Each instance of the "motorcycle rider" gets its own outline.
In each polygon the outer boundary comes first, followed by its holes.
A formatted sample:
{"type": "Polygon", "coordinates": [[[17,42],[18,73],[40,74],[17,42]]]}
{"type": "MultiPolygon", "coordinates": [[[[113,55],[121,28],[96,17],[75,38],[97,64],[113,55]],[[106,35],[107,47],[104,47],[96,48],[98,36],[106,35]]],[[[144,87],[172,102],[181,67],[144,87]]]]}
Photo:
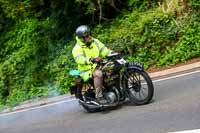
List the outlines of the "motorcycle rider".
{"type": "Polygon", "coordinates": [[[111,54],[111,50],[110,50],[101,42],[97,39],[92,37],[90,29],[87,25],[80,25],[76,30],[76,44],[73,49],[72,52],[74,59],[78,66],[78,70],[80,71],[80,75],[84,82],[88,81],[91,78],[93,78],[96,95],[97,100],[101,103],[105,103],[106,101],[103,97],[102,93],[103,75],[102,71],[98,69],[96,69],[97,65],[96,63],[102,61],[102,57],[103,58],[107,55],[111,54]]]}

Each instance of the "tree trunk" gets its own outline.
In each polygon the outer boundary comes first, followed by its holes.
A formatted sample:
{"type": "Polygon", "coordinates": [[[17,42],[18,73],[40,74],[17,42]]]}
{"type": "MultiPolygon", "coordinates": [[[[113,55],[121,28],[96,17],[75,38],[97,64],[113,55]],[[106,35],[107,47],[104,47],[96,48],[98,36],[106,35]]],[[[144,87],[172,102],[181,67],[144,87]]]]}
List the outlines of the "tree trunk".
{"type": "Polygon", "coordinates": [[[101,0],[97,0],[97,1],[99,8],[99,25],[101,23],[102,17],[102,9],[101,0]]]}
{"type": "MultiPolygon", "coordinates": [[[[117,11],[121,11],[116,7],[115,3],[115,0],[110,0],[109,5],[110,3],[110,7],[111,6],[117,11]]],[[[121,2],[120,0],[119,2],[121,2]]]]}

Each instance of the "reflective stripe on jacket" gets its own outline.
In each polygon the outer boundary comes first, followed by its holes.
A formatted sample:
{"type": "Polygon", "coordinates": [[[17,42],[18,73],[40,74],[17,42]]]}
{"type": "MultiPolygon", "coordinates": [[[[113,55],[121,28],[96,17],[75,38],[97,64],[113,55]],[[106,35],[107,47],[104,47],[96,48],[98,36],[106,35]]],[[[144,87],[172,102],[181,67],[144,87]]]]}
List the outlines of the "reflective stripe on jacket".
{"type": "Polygon", "coordinates": [[[91,78],[94,71],[97,65],[92,63],[89,59],[92,58],[99,57],[103,58],[111,53],[111,49],[110,51],[103,43],[101,43],[98,39],[92,38],[92,42],[90,46],[88,48],[77,36],[76,39],[77,42],[75,46],[72,51],[73,56],[75,60],[78,65],[78,70],[79,70],[84,81],[86,81],[90,78],[91,78]]]}

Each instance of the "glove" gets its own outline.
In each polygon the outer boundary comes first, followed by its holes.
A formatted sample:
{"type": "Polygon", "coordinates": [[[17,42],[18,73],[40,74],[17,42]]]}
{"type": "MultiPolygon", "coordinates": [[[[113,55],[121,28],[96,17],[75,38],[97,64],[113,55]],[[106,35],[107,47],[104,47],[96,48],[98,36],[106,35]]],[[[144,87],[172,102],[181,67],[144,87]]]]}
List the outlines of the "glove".
{"type": "Polygon", "coordinates": [[[90,61],[93,63],[98,63],[104,61],[99,57],[95,57],[97,58],[90,58],[90,61]]]}

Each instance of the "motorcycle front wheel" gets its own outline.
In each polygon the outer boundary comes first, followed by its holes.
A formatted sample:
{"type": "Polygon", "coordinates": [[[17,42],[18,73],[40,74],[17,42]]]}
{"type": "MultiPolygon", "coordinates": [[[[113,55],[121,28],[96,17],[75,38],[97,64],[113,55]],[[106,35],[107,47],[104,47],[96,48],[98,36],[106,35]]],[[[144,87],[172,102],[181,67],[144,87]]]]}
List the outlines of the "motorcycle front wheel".
{"type": "Polygon", "coordinates": [[[125,78],[123,78],[123,86],[124,86],[128,96],[131,102],[137,105],[143,105],[148,103],[152,100],[154,92],[154,89],[152,81],[148,74],[144,71],[136,70],[134,69],[130,69],[126,74],[125,78]]]}

